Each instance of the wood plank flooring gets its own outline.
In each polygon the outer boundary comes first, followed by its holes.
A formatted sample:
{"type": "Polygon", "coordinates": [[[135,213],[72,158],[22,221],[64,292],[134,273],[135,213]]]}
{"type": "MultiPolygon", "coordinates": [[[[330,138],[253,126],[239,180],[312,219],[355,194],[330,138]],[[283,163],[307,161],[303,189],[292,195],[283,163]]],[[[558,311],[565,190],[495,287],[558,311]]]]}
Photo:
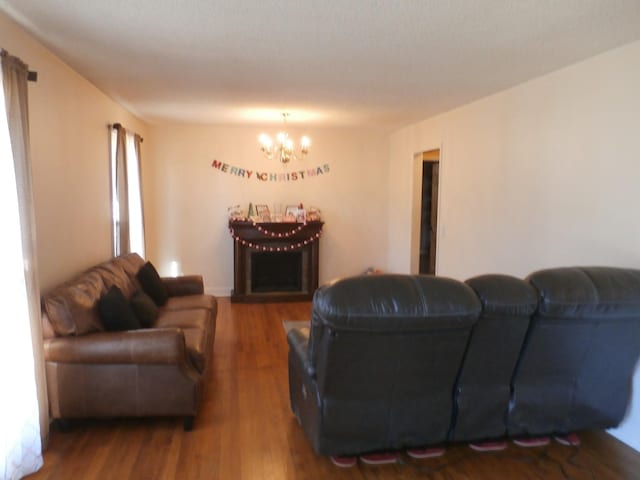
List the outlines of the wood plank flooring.
{"type": "Polygon", "coordinates": [[[640,454],[603,432],[581,433],[582,446],[574,448],[552,443],[548,447],[525,449],[510,445],[505,451],[496,453],[477,453],[462,445],[449,448],[442,458],[417,461],[404,456],[399,464],[383,466],[360,465],[350,469],[335,468],[328,459],[314,455],[289,408],[287,369],[287,344],[281,324],[281,320],[302,320],[310,318],[310,303],[231,305],[228,298],[220,298],[218,321],[213,360],[207,381],[203,403],[192,432],[183,432],[181,419],[90,420],[77,423],[69,434],[52,430],[43,468],[28,479],[80,479],[84,480],[135,479],[217,479],[228,480],[383,479],[481,480],[514,479],[566,480],[597,480],[640,479],[640,454]]]}

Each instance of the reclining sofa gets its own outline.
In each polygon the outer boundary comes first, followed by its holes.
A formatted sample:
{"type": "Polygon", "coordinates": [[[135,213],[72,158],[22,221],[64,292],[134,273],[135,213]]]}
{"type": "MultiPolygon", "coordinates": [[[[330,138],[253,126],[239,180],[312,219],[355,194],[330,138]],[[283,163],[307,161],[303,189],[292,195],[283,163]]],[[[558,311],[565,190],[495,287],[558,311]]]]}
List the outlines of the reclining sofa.
{"type": "Polygon", "coordinates": [[[202,277],[196,275],[161,279],[168,296],[166,303],[158,309],[158,316],[148,328],[119,331],[106,331],[100,319],[98,306],[101,299],[112,286],[117,286],[128,301],[141,287],[137,274],[146,263],[138,254],[128,254],[110,260],[92,268],[70,281],[43,295],[42,308],[45,365],[51,418],[62,424],[69,419],[99,417],[177,416],[184,417],[184,430],[190,430],[202,396],[203,379],[211,359],[216,326],[217,302],[214,297],[204,294],[202,277]]]}
{"type": "Polygon", "coordinates": [[[460,441],[485,441],[510,437],[532,437],[614,427],[623,420],[630,398],[631,379],[640,353],[640,270],[601,267],[548,269],[534,273],[525,280],[503,275],[485,275],[462,282],[438,276],[380,275],[345,278],[319,288],[314,295],[310,328],[293,329],[288,333],[290,401],[292,409],[314,450],[320,455],[348,455],[431,446],[460,441]]]}

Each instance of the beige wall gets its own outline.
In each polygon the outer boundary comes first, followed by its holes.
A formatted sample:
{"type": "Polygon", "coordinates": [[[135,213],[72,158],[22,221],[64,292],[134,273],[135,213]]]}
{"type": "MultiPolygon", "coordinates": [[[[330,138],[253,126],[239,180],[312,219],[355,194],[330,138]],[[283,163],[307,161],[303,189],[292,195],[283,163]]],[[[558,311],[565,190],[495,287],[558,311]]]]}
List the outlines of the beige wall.
{"type": "MultiPolygon", "coordinates": [[[[462,279],[482,273],[499,272],[523,276],[537,269],[554,266],[596,264],[640,268],[640,217],[636,211],[640,201],[640,143],[637,138],[640,121],[640,41],[395,132],[391,137],[389,208],[389,244],[397,247],[389,250],[390,270],[408,272],[410,266],[413,153],[441,147],[439,238],[438,243],[438,273],[462,279]]],[[[634,406],[631,417],[617,435],[640,450],[640,377],[637,372],[634,406]]]]}
{"type": "Polygon", "coordinates": [[[38,83],[29,83],[30,123],[39,270],[42,290],[46,290],[91,265],[106,259],[111,255],[110,203],[107,124],[118,122],[145,135],[146,126],[76,73],[4,15],[0,13],[0,46],[21,59],[38,73],[38,83]]]}
{"type": "Polygon", "coordinates": [[[284,167],[276,161],[266,161],[259,149],[257,138],[261,130],[275,134],[279,127],[233,127],[177,124],[150,127],[151,149],[144,152],[147,156],[143,168],[143,182],[148,243],[148,257],[157,264],[161,273],[170,274],[170,262],[177,261],[183,273],[201,272],[204,276],[206,290],[215,294],[228,296],[233,284],[233,243],[227,228],[227,206],[241,204],[245,209],[250,202],[272,206],[277,203],[320,207],[326,224],[320,243],[320,282],[339,276],[357,274],[371,266],[385,267],[387,250],[387,201],[388,135],[369,129],[289,129],[293,139],[307,133],[313,141],[310,153],[303,161],[284,167]],[[331,172],[314,178],[288,182],[260,182],[254,177],[247,179],[224,173],[211,167],[213,159],[248,170],[282,173],[328,164],[331,172]]]}

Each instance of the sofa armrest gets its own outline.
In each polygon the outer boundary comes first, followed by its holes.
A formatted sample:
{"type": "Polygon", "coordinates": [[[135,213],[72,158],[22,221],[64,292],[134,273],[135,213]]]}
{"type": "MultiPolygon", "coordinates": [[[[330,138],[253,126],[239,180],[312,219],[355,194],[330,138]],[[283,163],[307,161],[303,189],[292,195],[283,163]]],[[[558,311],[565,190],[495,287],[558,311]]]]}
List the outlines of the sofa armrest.
{"type": "Polygon", "coordinates": [[[81,336],[59,337],[44,340],[45,361],[61,363],[108,364],[180,364],[188,361],[183,332],[177,328],[164,328],[162,329],[145,329],[116,332],[103,332],[81,336]]]}
{"type": "Polygon", "coordinates": [[[200,275],[185,275],[187,276],[173,277],[162,277],[162,281],[164,284],[170,297],[203,294],[204,292],[204,288],[203,277],[200,275]]]}
{"type": "Polygon", "coordinates": [[[303,366],[305,372],[311,377],[315,377],[315,368],[311,365],[309,355],[309,330],[308,326],[303,328],[292,328],[287,335],[287,339],[290,349],[290,350],[297,359],[299,364],[303,366]]]}

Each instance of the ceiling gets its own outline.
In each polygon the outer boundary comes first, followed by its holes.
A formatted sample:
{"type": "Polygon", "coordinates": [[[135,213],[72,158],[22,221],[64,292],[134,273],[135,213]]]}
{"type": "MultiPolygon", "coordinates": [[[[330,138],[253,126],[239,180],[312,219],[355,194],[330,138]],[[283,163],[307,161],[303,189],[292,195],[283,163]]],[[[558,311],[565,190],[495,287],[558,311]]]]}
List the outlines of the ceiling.
{"type": "Polygon", "coordinates": [[[118,102],[150,123],[177,121],[235,124],[279,122],[281,111],[291,112],[290,123],[343,126],[361,125],[395,128],[432,116],[640,38],[640,0],[121,0],[99,1],[75,0],[0,0],[0,8],[72,67],[118,102]]]}

